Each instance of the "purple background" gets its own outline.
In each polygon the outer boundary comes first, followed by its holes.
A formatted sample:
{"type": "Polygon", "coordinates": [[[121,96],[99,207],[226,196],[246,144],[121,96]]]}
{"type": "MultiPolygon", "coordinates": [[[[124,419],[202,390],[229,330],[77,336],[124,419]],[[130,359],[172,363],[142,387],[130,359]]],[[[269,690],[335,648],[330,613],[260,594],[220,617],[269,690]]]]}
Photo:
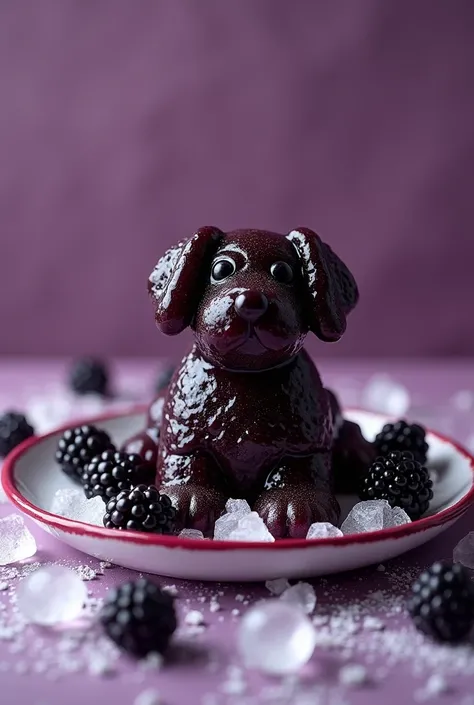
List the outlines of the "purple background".
{"type": "Polygon", "coordinates": [[[474,330],[468,305],[474,294],[473,120],[474,4],[471,0],[396,0],[280,1],[161,0],[80,2],[71,0],[2,0],[0,14],[0,354],[59,354],[172,355],[182,350],[189,336],[165,340],[155,331],[145,284],[153,264],[168,245],[206,223],[225,228],[252,226],[286,231],[301,224],[312,227],[330,242],[356,273],[363,298],[341,345],[312,347],[320,355],[473,354],[474,330]]]}

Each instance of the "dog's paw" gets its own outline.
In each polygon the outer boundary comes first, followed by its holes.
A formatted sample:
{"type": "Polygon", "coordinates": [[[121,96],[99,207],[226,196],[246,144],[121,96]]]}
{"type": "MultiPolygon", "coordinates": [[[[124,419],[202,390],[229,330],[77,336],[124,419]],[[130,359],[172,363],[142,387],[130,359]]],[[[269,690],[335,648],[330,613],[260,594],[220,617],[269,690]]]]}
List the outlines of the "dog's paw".
{"type": "Polygon", "coordinates": [[[302,484],[267,490],[261,494],[254,505],[253,510],[258,512],[275,538],[304,538],[311,524],[317,522],[329,522],[337,526],[340,514],[340,507],[335,497],[332,493],[316,488],[312,485],[302,484]]]}
{"type": "Polygon", "coordinates": [[[226,497],[213,488],[192,484],[162,486],[160,491],[169,496],[177,512],[177,525],[179,529],[190,528],[202,531],[204,535],[212,536],[215,522],[225,510],[226,497]]]}

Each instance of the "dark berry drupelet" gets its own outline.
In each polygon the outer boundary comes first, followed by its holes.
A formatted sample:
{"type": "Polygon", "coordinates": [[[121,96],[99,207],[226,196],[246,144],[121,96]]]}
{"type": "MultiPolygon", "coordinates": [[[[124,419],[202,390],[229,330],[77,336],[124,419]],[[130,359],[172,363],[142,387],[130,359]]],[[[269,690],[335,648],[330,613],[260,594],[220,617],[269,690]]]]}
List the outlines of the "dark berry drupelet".
{"type": "Polygon", "coordinates": [[[81,477],[81,481],[87,498],[98,496],[102,497],[105,501],[117,495],[124,490],[129,490],[134,486],[153,482],[156,472],[156,467],[150,463],[143,461],[139,455],[113,450],[108,450],[95,457],[84,467],[81,477]]]}
{"type": "Polygon", "coordinates": [[[80,480],[85,467],[95,456],[99,455],[105,451],[115,449],[107,433],[99,429],[92,425],[85,425],[78,427],[66,430],[59,441],[56,453],[56,460],[66,474],[75,479],[80,480]]]}
{"type": "Polygon", "coordinates": [[[367,473],[363,478],[359,497],[363,500],[386,499],[392,507],[397,506],[403,508],[412,520],[418,519],[426,512],[433,497],[432,484],[428,470],[413,458],[412,452],[391,451],[385,457],[379,456],[371,466],[367,473]]]}
{"type": "Polygon", "coordinates": [[[133,582],[125,583],[114,590],[108,595],[100,613],[100,619],[108,636],[118,645],[129,653],[142,657],[153,652],[161,653],[165,651],[172,635],[177,628],[177,621],[173,597],[151,582],[143,578],[133,582]]]}
{"type": "Polygon", "coordinates": [[[414,584],[407,606],[417,628],[424,633],[440,641],[456,642],[461,640],[468,635],[474,623],[474,584],[471,580],[468,572],[462,565],[445,562],[438,562],[422,573],[414,584]]]}
{"type": "Polygon", "coordinates": [[[34,429],[28,422],[25,416],[13,411],[3,414],[0,418],[0,457],[5,456],[13,450],[17,446],[25,440],[34,435],[34,429]]]}
{"type": "Polygon", "coordinates": [[[424,428],[417,424],[408,424],[403,419],[394,423],[390,423],[385,425],[380,433],[376,437],[374,443],[378,454],[385,455],[391,451],[410,451],[415,459],[423,465],[427,459],[428,445],[424,428]]]}
{"type": "Polygon", "coordinates": [[[109,392],[109,376],[106,364],[97,359],[89,358],[85,358],[74,363],[70,373],[69,381],[71,389],[78,394],[97,394],[103,396],[107,396],[109,392]]]}
{"type": "Polygon", "coordinates": [[[170,382],[172,378],[175,371],[175,367],[170,366],[161,371],[161,372],[158,376],[155,386],[155,390],[156,394],[158,394],[166,389],[170,382]]]}
{"type": "Polygon", "coordinates": [[[124,490],[115,497],[109,500],[106,506],[106,512],[104,516],[104,527],[109,528],[135,530],[163,534],[172,534],[175,529],[176,512],[169,497],[160,493],[155,486],[140,485],[130,490],[124,490]]]}

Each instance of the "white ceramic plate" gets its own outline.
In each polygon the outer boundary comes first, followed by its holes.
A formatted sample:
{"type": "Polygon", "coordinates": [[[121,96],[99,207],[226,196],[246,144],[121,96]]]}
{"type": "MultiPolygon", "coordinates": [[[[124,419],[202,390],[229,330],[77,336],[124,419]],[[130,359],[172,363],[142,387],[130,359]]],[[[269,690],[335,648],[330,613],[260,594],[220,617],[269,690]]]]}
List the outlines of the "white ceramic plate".
{"type": "MultiPolygon", "coordinates": [[[[57,489],[72,486],[72,482],[59,470],[53,459],[57,443],[64,428],[42,437],[30,439],[12,452],[3,465],[2,484],[7,495],[20,511],[32,518],[45,530],[67,544],[85,553],[131,569],[177,578],[220,581],[258,581],[280,577],[297,578],[341,572],[385,561],[423,544],[451,526],[467,509],[474,500],[473,470],[474,458],[454,442],[430,431],[427,438],[430,446],[428,466],[434,469],[438,477],[434,489],[434,496],[429,515],[418,521],[392,529],[321,540],[289,539],[268,543],[205,541],[127,531],[109,530],[52,514],[47,510],[57,489]]],[[[107,430],[117,444],[144,427],[145,412],[141,411],[86,420],[107,430]]],[[[358,422],[367,438],[372,439],[386,420],[384,416],[362,411],[347,412],[347,417],[358,422]]],[[[356,497],[340,497],[344,515],[356,501],[356,497]]]]}

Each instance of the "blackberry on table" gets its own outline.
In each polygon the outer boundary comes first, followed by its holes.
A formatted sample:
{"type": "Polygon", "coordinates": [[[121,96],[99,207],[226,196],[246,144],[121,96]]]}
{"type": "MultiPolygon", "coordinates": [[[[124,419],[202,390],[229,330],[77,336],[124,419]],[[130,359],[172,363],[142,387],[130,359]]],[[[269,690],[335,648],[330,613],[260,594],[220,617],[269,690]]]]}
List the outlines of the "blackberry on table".
{"type": "Polygon", "coordinates": [[[85,425],[69,429],[64,432],[59,441],[55,457],[57,462],[65,473],[73,479],[80,480],[85,467],[94,457],[108,450],[114,450],[114,447],[108,434],[92,425],[85,425]]]}
{"type": "Polygon", "coordinates": [[[72,390],[77,394],[97,394],[103,396],[107,396],[109,391],[109,375],[105,363],[97,359],[91,358],[85,358],[74,363],[70,373],[69,383],[72,390]]]}
{"type": "Polygon", "coordinates": [[[11,411],[0,416],[0,457],[8,455],[13,449],[25,440],[34,435],[34,430],[24,415],[15,411],[11,411]]]}
{"type": "Polygon", "coordinates": [[[376,437],[374,443],[378,454],[385,455],[392,451],[410,451],[418,462],[425,464],[427,459],[428,445],[426,441],[426,433],[424,428],[417,424],[408,424],[405,420],[401,420],[394,423],[389,423],[384,426],[382,430],[376,437]]]}
{"type": "Polygon", "coordinates": [[[107,502],[104,518],[104,527],[110,528],[142,531],[163,534],[172,534],[175,528],[176,512],[169,497],[160,493],[155,486],[139,485],[129,490],[124,490],[107,502]]]}
{"type": "Polygon", "coordinates": [[[427,468],[413,458],[413,453],[406,451],[393,451],[384,456],[379,456],[371,466],[362,480],[360,491],[360,499],[365,500],[386,499],[392,507],[402,507],[412,520],[418,519],[428,510],[430,502],[433,497],[432,484],[427,468]]]}
{"type": "Polygon", "coordinates": [[[439,641],[456,642],[461,640],[468,635],[474,623],[474,585],[467,570],[462,565],[446,562],[437,562],[421,574],[412,587],[412,593],[407,603],[408,610],[417,628],[424,633],[439,641]]]}
{"type": "Polygon", "coordinates": [[[100,613],[100,620],[107,634],[115,643],[128,652],[141,657],[153,652],[161,653],[165,651],[172,635],[177,628],[177,621],[173,597],[145,578],[132,582],[128,582],[113,590],[107,597],[100,613]]]}
{"type": "Polygon", "coordinates": [[[81,481],[87,498],[98,496],[102,497],[105,501],[117,495],[124,490],[128,490],[137,485],[153,482],[156,469],[154,465],[146,462],[137,454],[131,454],[111,449],[96,456],[84,467],[81,477],[81,481]]]}

